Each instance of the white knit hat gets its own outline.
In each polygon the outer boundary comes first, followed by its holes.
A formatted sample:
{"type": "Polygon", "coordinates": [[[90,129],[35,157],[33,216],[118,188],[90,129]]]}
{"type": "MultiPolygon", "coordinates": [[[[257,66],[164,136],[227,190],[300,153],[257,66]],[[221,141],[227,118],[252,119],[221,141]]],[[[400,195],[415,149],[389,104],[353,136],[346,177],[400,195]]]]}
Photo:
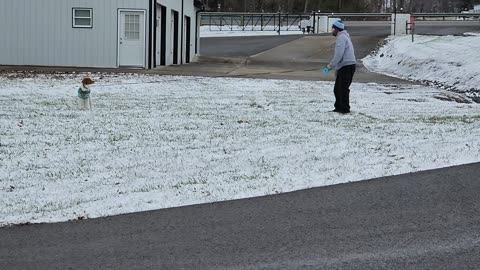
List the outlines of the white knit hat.
{"type": "Polygon", "coordinates": [[[340,30],[344,30],[345,26],[343,22],[340,20],[336,21],[335,21],[332,26],[332,27],[337,29],[340,30]]]}

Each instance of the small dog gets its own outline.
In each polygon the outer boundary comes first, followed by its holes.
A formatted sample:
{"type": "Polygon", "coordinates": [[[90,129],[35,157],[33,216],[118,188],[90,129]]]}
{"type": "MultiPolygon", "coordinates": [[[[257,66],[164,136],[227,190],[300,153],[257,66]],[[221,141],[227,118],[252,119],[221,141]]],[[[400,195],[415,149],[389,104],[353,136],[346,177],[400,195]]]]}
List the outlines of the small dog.
{"type": "Polygon", "coordinates": [[[84,110],[92,110],[91,90],[88,85],[91,85],[95,83],[91,78],[87,77],[85,77],[82,81],[82,85],[78,90],[78,96],[77,101],[79,109],[84,110]]]}

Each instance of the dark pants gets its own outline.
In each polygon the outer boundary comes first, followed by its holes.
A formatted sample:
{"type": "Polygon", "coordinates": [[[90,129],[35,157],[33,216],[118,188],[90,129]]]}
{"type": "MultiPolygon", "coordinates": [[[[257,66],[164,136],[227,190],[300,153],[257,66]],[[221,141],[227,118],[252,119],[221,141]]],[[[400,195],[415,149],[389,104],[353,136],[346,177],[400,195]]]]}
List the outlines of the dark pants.
{"type": "Polygon", "coordinates": [[[349,97],[350,90],[349,88],[352,82],[354,74],[356,69],[356,64],[345,66],[338,70],[334,88],[334,93],[336,100],[334,105],[336,110],[342,112],[350,112],[349,97]]]}

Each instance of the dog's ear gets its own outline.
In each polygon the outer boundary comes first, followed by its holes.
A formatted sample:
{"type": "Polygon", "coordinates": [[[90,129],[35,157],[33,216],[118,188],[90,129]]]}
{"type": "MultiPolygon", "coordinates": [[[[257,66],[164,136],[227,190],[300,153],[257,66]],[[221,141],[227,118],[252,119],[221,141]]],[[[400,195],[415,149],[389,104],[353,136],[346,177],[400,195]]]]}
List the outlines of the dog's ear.
{"type": "Polygon", "coordinates": [[[93,84],[95,83],[91,78],[87,77],[86,77],[82,80],[82,84],[87,85],[93,84]]]}

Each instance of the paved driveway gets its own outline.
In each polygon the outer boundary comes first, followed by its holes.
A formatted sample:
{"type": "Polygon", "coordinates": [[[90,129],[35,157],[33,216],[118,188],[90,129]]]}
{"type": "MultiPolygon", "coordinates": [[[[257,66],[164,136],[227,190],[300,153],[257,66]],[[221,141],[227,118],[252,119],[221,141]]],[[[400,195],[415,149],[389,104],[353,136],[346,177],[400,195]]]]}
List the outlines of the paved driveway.
{"type": "Polygon", "coordinates": [[[418,269],[477,269],[480,264],[480,163],[462,166],[313,189],[264,197],[192,206],[66,223],[0,228],[0,269],[16,270],[39,269],[113,269],[117,270],[152,269],[232,270],[257,269],[385,269],[393,270],[418,269]]]}

